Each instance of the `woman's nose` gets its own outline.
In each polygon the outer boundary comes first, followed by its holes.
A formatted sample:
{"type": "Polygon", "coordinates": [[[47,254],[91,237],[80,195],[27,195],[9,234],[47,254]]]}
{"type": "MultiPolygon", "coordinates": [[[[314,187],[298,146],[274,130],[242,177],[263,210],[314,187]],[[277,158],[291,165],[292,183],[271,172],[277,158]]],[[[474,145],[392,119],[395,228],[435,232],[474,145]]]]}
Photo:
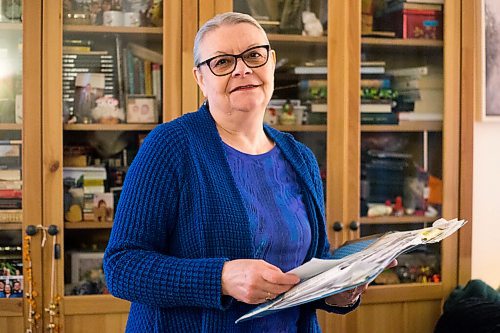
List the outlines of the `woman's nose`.
{"type": "Polygon", "coordinates": [[[233,76],[237,76],[241,75],[242,76],[252,73],[252,69],[246,65],[246,63],[241,58],[237,58],[239,59],[236,59],[236,67],[232,74],[233,76]]]}

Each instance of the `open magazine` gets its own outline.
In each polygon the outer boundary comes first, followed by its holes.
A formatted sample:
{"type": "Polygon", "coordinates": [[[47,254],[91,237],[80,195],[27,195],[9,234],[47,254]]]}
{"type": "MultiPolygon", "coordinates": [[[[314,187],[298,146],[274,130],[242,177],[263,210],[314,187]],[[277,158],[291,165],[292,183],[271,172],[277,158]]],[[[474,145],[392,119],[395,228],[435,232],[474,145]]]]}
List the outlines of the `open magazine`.
{"type": "Polygon", "coordinates": [[[457,219],[449,220],[442,218],[435,221],[431,227],[409,231],[387,233],[376,237],[371,237],[342,247],[336,250],[332,259],[314,259],[288,272],[295,274],[301,278],[301,282],[276,298],[259,306],[238,319],[236,323],[256,317],[262,317],[280,310],[321,299],[373,281],[392,261],[400,255],[409,251],[420,245],[438,242],[452,234],[464,225],[466,221],[457,219]]]}

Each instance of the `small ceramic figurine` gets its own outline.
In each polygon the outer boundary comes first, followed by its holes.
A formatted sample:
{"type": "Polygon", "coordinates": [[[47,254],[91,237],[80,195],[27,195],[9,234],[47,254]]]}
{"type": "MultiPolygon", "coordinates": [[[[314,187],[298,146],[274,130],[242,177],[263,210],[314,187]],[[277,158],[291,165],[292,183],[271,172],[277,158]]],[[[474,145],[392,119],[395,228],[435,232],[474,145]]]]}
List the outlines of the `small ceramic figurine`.
{"type": "Polygon", "coordinates": [[[322,36],[323,34],[323,27],[320,21],[313,12],[304,11],[302,14],[302,19],[304,27],[303,33],[304,35],[313,36],[322,36]]]}
{"type": "Polygon", "coordinates": [[[294,112],[294,108],[290,101],[288,101],[282,106],[282,111],[279,117],[279,121],[281,125],[291,125],[295,124],[296,120],[296,116],[294,112]]]}
{"type": "Polygon", "coordinates": [[[112,97],[108,96],[104,96],[97,99],[96,102],[97,106],[92,110],[92,117],[94,121],[99,123],[106,124],[117,124],[125,119],[123,110],[117,107],[119,101],[112,97]]]}
{"type": "Polygon", "coordinates": [[[264,122],[270,125],[277,125],[278,121],[278,114],[277,110],[273,107],[268,107],[265,113],[264,118],[264,122]]]}

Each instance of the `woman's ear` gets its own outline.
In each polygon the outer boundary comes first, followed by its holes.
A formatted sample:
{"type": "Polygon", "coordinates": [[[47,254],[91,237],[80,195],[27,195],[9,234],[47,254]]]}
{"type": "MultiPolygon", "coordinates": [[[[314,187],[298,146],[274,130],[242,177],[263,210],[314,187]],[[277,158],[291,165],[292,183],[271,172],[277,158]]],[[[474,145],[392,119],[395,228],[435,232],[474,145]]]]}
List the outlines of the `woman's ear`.
{"type": "Polygon", "coordinates": [[[277,59],[276,61],[277,57],[276,52],[274,49],[271,49],[271,55],[273,66],[273,72],[276,68],[276,63],[277,59]]]}
{"type": "Polygon", "coordinates": [[[207,97],[207,96],[205,92],[204,78],[203,75],[200,70],[199,67],[193,67],[193,74],[194,78],[203,94],[206,99],[207,97]]]}

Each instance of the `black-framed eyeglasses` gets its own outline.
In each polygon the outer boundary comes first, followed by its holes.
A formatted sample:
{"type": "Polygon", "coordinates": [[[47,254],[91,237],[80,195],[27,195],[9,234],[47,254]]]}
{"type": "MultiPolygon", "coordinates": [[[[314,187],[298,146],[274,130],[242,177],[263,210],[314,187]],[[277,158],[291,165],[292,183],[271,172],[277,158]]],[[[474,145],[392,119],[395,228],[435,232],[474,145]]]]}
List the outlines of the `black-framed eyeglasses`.
{"type": "Polygon", "coordinates": [[[269,58],[270,45],[261,45],[250,48],[243,52],[237,55],[228,54],[220,55],[213,57],[201,62],[197,66],[198,68],[205,64],[207,65],[212,73],[217,76],[223,76],[231,74],[236,68],[238,58],[241,58],[248,68],[257,68],[265,65],[269,58]]]}

